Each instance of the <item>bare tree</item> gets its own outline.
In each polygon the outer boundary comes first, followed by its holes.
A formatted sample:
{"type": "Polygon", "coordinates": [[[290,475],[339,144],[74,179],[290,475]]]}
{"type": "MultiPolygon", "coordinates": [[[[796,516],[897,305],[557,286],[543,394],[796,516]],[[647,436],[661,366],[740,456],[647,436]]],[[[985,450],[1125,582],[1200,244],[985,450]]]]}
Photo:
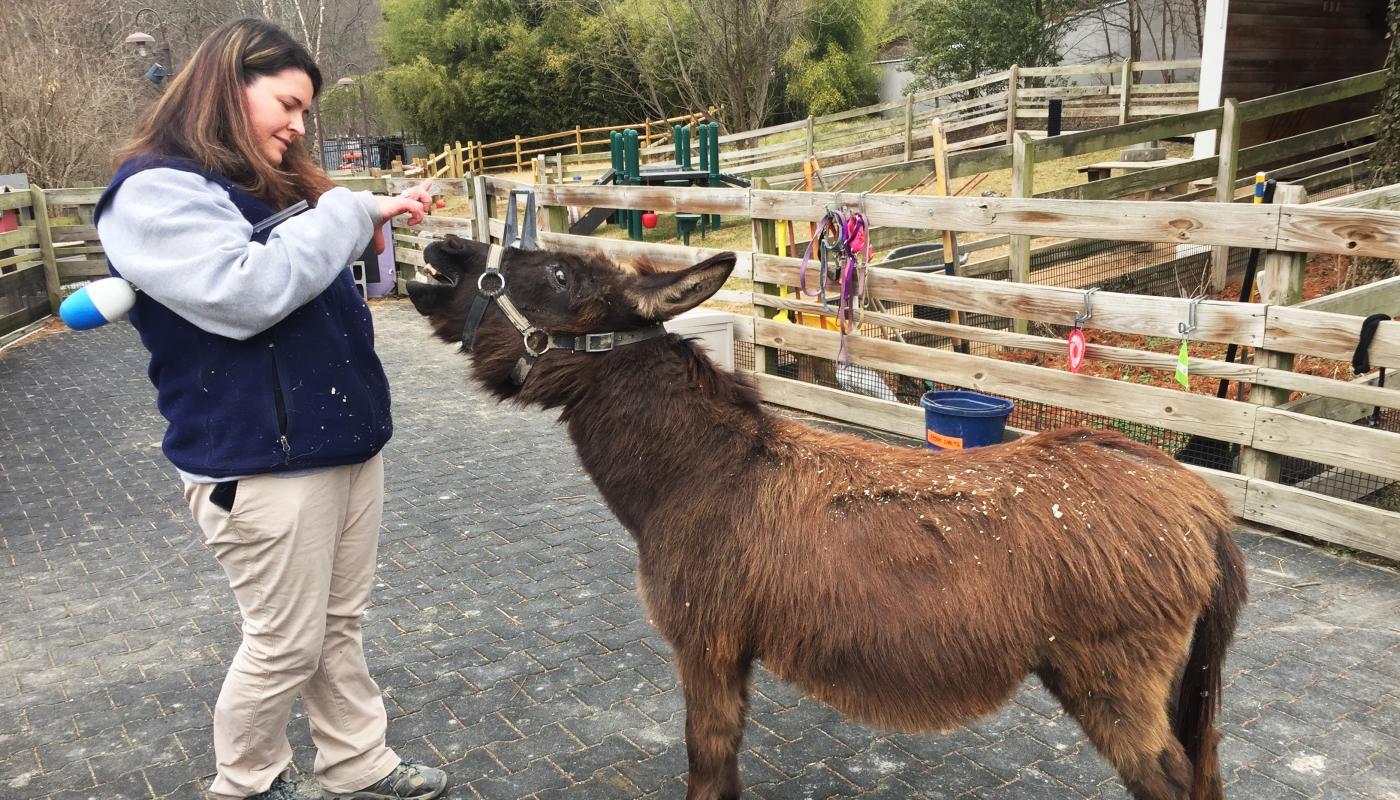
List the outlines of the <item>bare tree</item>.
{"type": "Polygon", "coordinates": [[[1094,22],[1104,42],[1101,53],[1095,54],[1097,58],[1142,60],[1145,53],[1150,53],[1153,60],[1172,60],[1185,53],[1199,54],[1203,33],[1204,0],[1118,0],[1101,3],[1083,13],[1082,18],[1094,22]]]}
{"type": "Polygon", "coordinates": [[[140,78],[142,66],[120,51],[120,15],[107,3],[96,0],[76,0],[63,4],[19,4],[7,9],[5,25],[0,26],[0,50],[6,54],[0,61],[0,172],[27,172],[37,185],[51,187],[68,186],[80,181],[99,181],[108,174],[112,146],[124,137],[140,105],[152,91],[140,78]]]}
{"type": "Polygon", "coordinates": [[[182,66],[209,31],[227,20],[246,15],[263,16],[282,26],[307,45],[332,83],[353,65],[355,73],[369,73],[382,62],[373,41],[379,14],[375,0],[118,0],[67,0],[63,3],[21,3],[7,9],[0,36],[0,152],[0,172],[25,171],[39,184],[52,187],[83,181],[102,181],[110,172],[110,154],[125,139],[143,107],[160,92],[142,77],[154,58],[170,70],[182,66]],[[157,41],[157,54],[139,57],[124,46],[125,37],[139,29],[152,35],[157,41]]]}
{"type": "MultiPolygon", "coordinates": [[[[639,103],[648,117],[667,118],[676,110],[668,98],[676,96],[686,109],[704,108],[709,100],[686,69],[687,60],[677,58],[674,70],[667,68],[673,62],[663,54],[657,59],[650,54],[657,49],[655,34],[659,26],[640,22],[641,16],[632,14],[626,0],[586,0],[589,12],[601,20],[608,34],[587,57],[598,72],[609,77],[610,91],[627,101],[639,103]]],[[[683,50],[675,45],[674,20],[668,15],[666,20],[671,49],[678,54],[683,50]]]]}
{"type": "MultiPolygon", "coordinates": [[[[777,64],[802,20],[804,4],[799,0],[663,0],[646,8],[653,13],[641,14],[637,0],[587,0],[591,11],[606,21],[613,56],[620,55],[638,68],[641,83],[628,88],[633,95],[661,117],[677,109],[664,107],[666,97],[675,97],[690,111],[716,104],[723,107],[725,120],[732,129],[761,128],[772,106],[777,64]]],[[[606,72],[617,74],[616,68],[599,63],[606,72]]]]}
{"type": "Polygon", "coordinates": [[[371,43],[379,22],[379,9],[375,0],[225,0],[239,16],[261,16],[284,28],[304,44],[327,77],[333,79],[344,75],[346,65],[353,63],[362,72],[378,67],[383,58],[371,43]]]}

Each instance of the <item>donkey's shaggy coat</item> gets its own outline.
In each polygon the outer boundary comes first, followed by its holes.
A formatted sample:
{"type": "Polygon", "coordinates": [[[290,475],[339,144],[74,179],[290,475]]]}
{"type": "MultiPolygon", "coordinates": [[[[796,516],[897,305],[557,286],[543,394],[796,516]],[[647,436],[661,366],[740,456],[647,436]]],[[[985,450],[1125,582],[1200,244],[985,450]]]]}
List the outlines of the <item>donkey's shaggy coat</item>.
{"type": "MultiPolygon", "coordinates": [[[[488,310],[471,354],[476,379],[501,398],[560,409],[583,465],[639,548],[639,585],[651,619],[672,645],[686,700],[690,798],[736,798],[741,790],[737,761],[753,660],[855,720],[899,730],[945,730],[998,709],[1033,672],[1076,719],[1137,800],[1210,800],[1221,797],[1213,724],[1222,664],[1246,592],[1242,556],[1231,538],[1233,519],[1222,496],[1162,453],[1113,433],[1072,428],[995,447],[941,453],[885,446],[804,426],[766,413],[752,384],[717,368],[689,342],[667,335],[597,354],[547,351],[520,387],[509,376],[524,351],[520,335],[496,308],[488,310]]],[[[682,271],[622,270],[603,259],[511,250],[504,259],[510,297],[532,325],[555,334],[632,330],[695,307],[720,287],[735,264],[728,253],[682,271]]],[[[488,253],[483,244],[451,239],[428,247],[426,258],[451,284],[410,284],[410,296],[443,340],[458,342],[488,253]]]]}

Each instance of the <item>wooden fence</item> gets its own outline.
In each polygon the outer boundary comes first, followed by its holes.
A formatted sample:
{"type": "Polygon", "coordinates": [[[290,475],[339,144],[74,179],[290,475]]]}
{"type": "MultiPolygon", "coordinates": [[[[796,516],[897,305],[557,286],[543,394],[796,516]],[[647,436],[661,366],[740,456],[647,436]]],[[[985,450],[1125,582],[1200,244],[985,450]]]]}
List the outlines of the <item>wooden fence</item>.
{"type": "MultiPolygon", "coordinates": [[[[1256,168],[1269,167],[1274,175],[1299,182],[1311,192],[1339,182],[1354,184],[1366,176],[1376,117],[1367,117],[1251,147],[1239,148],[1241,125],[1377,91],[1385,82],[1381,71],[1241,103],[1229,99],[1222,107],[1134,121],[1040,139],[1011,127],[1011,143],[988,146],[976,139],[953,143],[946,161],[950,180],[1009,168],[1014,197],[1099,200],[1167,191],[1171,200],[1233,199],[1256,168]],[[1217,131],[1223,154],[1037,193],[1034,167],[1049,161],[1176,136],[1192,135],[1207,130],[1217,131]],[[1183,185],[1191,188],[1181,194],[1170,193],[1183,185]]],[[[845,158],[859,158],[839,167],[860,179],[836,181],[849,192],[898,191],[927,180],[933,171],[932,124],[935,113],[945,132],[979,116],[979,106],[1011,96],[1011,85],[1028,94],[1010,112],[1034,111],[1036,100],[1052,90],[1021,86],[1022,82],[1065,79],[1088,75],[1117,75],[1117,81],[1100,86],[1054,87],[1055,92],[1078,92],[1086,102],[1116,99],[1118,119],[1133,117],[1131,97],[1159,97],[1162,89],[1196,91],[1193,84],[1137,85],[1130,76],[1156,70],[1193,68],[1197,62],[1180,61],[1015,69],[908,98],[902,103],[886,103],[783,126],[719,137],[723,143],[778,135],[805,127],[809,135],[794,140],[806,154],[828,140],[816,136],[829,125],[861,140],[861,144],[818,153],[828,166],[845,158]],[[899,126],[898,145],[882,141],[870,124],[899,126]],[[941,100],[983,91],[1006,80],[1007,91],[941,104],[941,100]],[[903,120],[891,122],[885,113],[903,107],[903,120]],[[932,101],[935,108],[914,114],[915,105],[932,101]],[[866,157],[892,147],[899,152],[866,157]]],[[[21,208],[47,220],[49,206],[61,206],[64,225],[30,224],[0,236],[0,253],[16,253],[0,260],[0,274],[43,266],[49,299],[55,304],[63,286],[105,273],[90,213],[101,188],[42,190],[0,196],[0,208],[21,208]]],[[[1004,239],[964,243],[961,252],[1007,244],[1011,254],[977,267],[984,273],[1005,264],[1014,280],[1027,280],[1033,259],[1042,254],[1026,233],[1006,233],[1004,239]]],[[[466,174],[471,163],[482,164],[459,146],[447,150],[417,172],[438,175],[440,186],[458,186],[446,174],[466,174]]],[[[804,160],[761,147],[747,151],[750,156],[768,159],[732,168],[750,174],[786,169],[804,160]]],[[[1230,251],[1226,244],[1213,247],[1209,285],[1217,287],[1224,283],[1230,251]]],[[[398,175],[382,178],[343,178],[341,182],[366,187],[397,185],[398,175]]],[[[875,239],[885,247],[900,243],[909,236],[877,229],[875,239]]],[[[793,176],[782,172],[763,181],[781,186],[793,176]]],[[[1154,114],[1164,109],[1148,105],[1141,114],[1154,114]]],[[[725,160],[745,158],[742,151],[725,155],[725,160]]],[[[669,147],[651,149],[652,154],[672,152],[669,147]]]]}
{"type": "Polygon", "coordinates": [[[637,129],[642,146],[648,148],[668,138],[673,124],[692,124],[704,118],[704,114],[692,113],[669,118],[617,125],[587,128],[577,126],[572,130],[526,137],[517,135],[509,139],[484,143],[469,141],[464,145],[460,141],[444,144],[442,152],[424,159],[417,159],[406,171],[413,176],[460,178],[468,174],[496,171],[523,171],[530,168],[538,156],[571,153],[582,156],[586,151],[609,148],[610,137],[585,138],[630,129],[637,129]]]}
{"type": "MultiPolygon", "coordinates": [[[[1063,116],[1068,127],[1173,114],[1196,107],[1197,82],[1150,82],[1148,73],[1167,75],[1199,68],[1199,60],[1136,62],[1130,60],[1105,64],[1010,69],[892,101],[759,129],[728,133],[720,138],[721,145],[739,143],[743,149],[720,152],[723,168],[733,174],[746,174],[793,166],[821,151],[833,166],[846,161],[843,145],[859,155],[875,147],[906,151],[904,161],[913,160],[913,152],[931,147],[924,127],[935,116],[942,117],[953,135],[998,124],[1011,131],[1044,125],[1052,97],[1063,101],[1063,116]],[[1100,80],[1098,84],[1062,85],[1069,81],[1100,80]]],[[[639,130],[642,160],[671,157],[673,150],[669,143],[672,125],[699,122],[705,115],[694,113],[659,120],[516,137],[493,142],[444,143],[442,151],[409,167],[409,175],[458,178],[470,174],[529,170],[541,155],[557,159],[565,173],[593,178],[609,168],[609,137],[591,137],[629,128],[639,130]]],[[[1012,140],[1006,132],[962,139],[957,146],[965,148],[1012,140]]],[[[796,178],[787,175],[773,183],[796,178]]]]}
{"type": "MultiPolygon", "coordinates": [[[[999,171],[1010,170],[1011,196],[1096,200],[1136,197],[1182,201],[1210,198],[1220,201],[1239,198],[1240,190],[1252,184],[1255,170],[1267,169],[1272,177],[1296,182],[1314,193],[1365,182],[1370,173],[1369,157],[1378,118],[1371,116],[1240,149],[1238,132],[1243,124],[1374,92],[1384,84],[1384,73],[1380,71],[1241,103],[1229,99],[1222,107],[1041,138],[1019,131],[1013,143],[972,149],[952,145],[946,163],[950,181],[999,171]],[[1207,130],[1217,131],[1217,141],[1224,144],[1224,155],[1188,160],[1088,182],[1039,190],[1035,183],[1036,167],[1052,161],[1174,137],[1192,136],[1207,130]]],[[[895,155],[846,165],[852,180],[834,180],[848,192],[907,190],[927,180],[935,171],[931,147],[910,162],[895,155]]],[[[1010,244],[1009,267],[1015,280],[1027,281],[1034,252],[1029,237],[1016,235],[996,243],[980,242],[982,247],[1010,244]]],[[[1231,256],[1229,247],[1213,248],[1207,285],[1217,288],[1224,284],[1231,256]]],[[[907,236],[896,231],[878,237],[884,247],[922,240],[920,231],[907,236]]]]}
{"type": "MultiPolygon", "coordinates": [[[[1227,493],[1240,517],[1393,558],[1400,558],[1400,514],[1328,493],[1330,476],[1351,469],[1388,483],[1400,481],[1400,433],[1350,424],[1360,409],[1400,409],[1400,390],[1292,371],[1298,355],[1347,362],[1356,346],[1362,315],[1378,309],[1394,314],[1400,279],[1298,304],[1307,253],[1400,258],[1400,191],[1396,186],[1313,204],[1300,203],[1302,188],[1285,187],[1278,205],[1082,200],[1050,198],[965,198],[762,190],[536,185],[546,246],[577,253],[602,252],[624,261],[645,256],[664,268],[690,265],[714,250],[567,235],[567,207],[586,206],[714,213],[751,219],[751,250],[740,253],[735,277],[752,282],[752,290],[729,289],[724,299],[751,303],[755,314],[735,319],[736,335],[754,349],[753,371],[769,402],[899,434],[922,437],[920,409],[781,376],[775,368],[781,357],[833,358],[837,334],[775,319],[784,309],[822,315],[824,309],[780,290],[795,286],[800,261],[775,254],[775,226],[781,221],[816,222],[830,206],[859,206],[882,227],[1019,236],[1040,236],[1265,249],[1266,295],[1262,303],[1201,302],[1191,342],[1233,343],[1257,350],[1252,364],[1190,358],[1190,374],[1239,380],[1253,387],[1246,400],[1220,398],[1003,360],[1001,351],[1064,352],[1062,339],[868,309],[865,317],[887,331],[930,336],[944,345],[931,346],[895,336],[852,336],[848,347],[855,365],[920,380],[931,380],[1185,435],[1205,436],[1243,447],[1239,474],[1200,468],[1203,475],[1227,493]],[[1305,459],[1329,470],[1303,483],[1285,483],[1279,473],[1283,458],[1305,459]],[[973,354],[958,353],[945,344],[954,339],[980,345],[973,354]]],[[[873,302],[940,309],[1068,326],[1086,302],[1083,290],[872,268],[868,296],[873,302]]],[[[89,212],[101,189],[33,190],[27,195],[0,196],[0,205],[32,208],[35,222],[0,237],[17,251],[0,268],[46,270],[55,287],[107,274],[89,212]]],[[[419,227],[395,229],[394,248],[404,279],[422,264],[421,247],[448,232],[484,240],[502,235],[502,199],[519,183],[479,177],[439,182],[438,193],[471,197],[471,217],[429,217],[419,227]]],[[[1093,330],[1178,340],[1192,301],[1101,291],[1093,295],[1093,316],[1084,327],[1093,330]]],[[[1089,344],[1088,359],[1155,370],[1175,369],[1174,354],[1089,344]]],[[[1400,369],[1400,322],[1382,322],[1369,352],[1374,366],[1400,369]]],[[[413,181],[383,177],[343,180],[353,188],[394,193],[413,181]]]]}
{"type": "MultiPolygon", "coordinates": [[[[1227,378],[1253,386],[1247,400],[1225,399],[994,358],[1002,351],[1064,353],[1063,339],[869,310],[866,319],[887,331],[935,337],[943,346],[918,345],[899,336],[853,336],[848,343],[853,363],[866,369],[930,380],[1187,436],[1204,436],[1241,447],[1240,473],[1193,467],[1229,496],[1239,517],[1392,558],[1400,558],[1400,513],[1327,494],[1327,475],[1349,469],[1375,477],[1384,485],[1400,480],[1400,433],[1352,424],[1339,407],[1400,409],[1400,390],[1292,371],[1297,355],[1349,362],[1359,334],[1362,313],[1400,299],[1400,279],[1298,304],[1308,253],[1400,258],[1399,187],[1308,205],[1301,187],[1285,186],[1272,206],[1035,198],[959,198],[871,195],[862,200],[874,225],[1024,236],[1047,236],[1265,249],[1266,296],[1261,303],[1201,302],[1189,341],[1231,343],[1256,349],[1252,364],[1191,357],[1191,375],[1227,378]],[[1302,484],[1280,480],[1285,457],[1317,462],[1329,471],[1302,484]],[[960,354],[946,344],[954,339],[981,344],[975,355],[960,354]]],[[[683,267],[717,252],[707,249],[567,235],[568,206],[684,211],[749,217],[753,231],[751,252],[740,253],[735,277],[752,281],[752,292],[730,291],[725,299],[752,301],[755,315],[734,320],[737,336],[754,348],[754,374],[769,402],[885,431],[922,439],[922,413],[919,408],[779,376],[780,357],[834,358],[838,334],[774,319],[782,310],[824,315],[823,307],[794,297],[800,261],[776,254],[774,230],[779,221],[817,222],[829,206],[857,206],[859,194],[759,190],[588,186],[536,185],[546,246],[578,254],[602,252],[621,260],[645,257],[663,267],[683,267]]],[[[872,268],[867,295],[873,302],[935,308],[1069,326],[1086,301],[1084,290],[872,268]]],[[[1179,341],[1191,299],[1095,292],[1089,329],[1179,341]]],[[[422,264],[421,246],[446,233],[497,240],[503,231],[502,199],[521,184],[480,177],[474,179],[474,219],[438,218],[396,236],[396,256],[408,268],[422,264]]],[[[1168,372],[1176,368],[1176,354],[1090,344],[1087,359],[1168,372]]],[[[1400,322],[1383,322],[1369,351],[1375,366],[1400,367],[1400,322]]]]}
{"type": "Polygon", "coordinates": [[[43,309],[56,310],[63,295],[63,286],[108,275],[105,258],[92,221],[92,209],[103,187],[48,190],[36,187],[27,191],[0,194],[0,212],[14,210],[19,212],[22,222],[15,230],[0,234],[0,254],[13,253],[0,259],[0,282],[8,284],[30,283],[47,298],[45,304],[27,303],[0,318],[0,333],[7,333],[26,324],[40,315],[43,309]],[[30,276],[43,275],[42,283],[30,276]]]}
{"type": "MultiPolygon", "coordinates": [[[[1106,121],[1128,122],[1135,117],[1153,117],[1190,110],[1197,106],[1197,83],[1145,83],[1145,73],[1198,68],[1198,60],[1164,62],[1119,62],[1114,64],[1040,68],[1013,68],[976,79],[906,96],[903,100],[883,103],[720,137],[722,171],[739,175],[764,175],[771,185],[787,187],[801,180],[801,162],[818,155],[824,170],[836,172],[927,160],[932,157],[931,121],[941,119],[955,152],[1013,141],[1011,132],[1037,126],[1043,132],[1050,98],[1061,98],[1066,128],[1102,125],[1106,121]],[[1053,84],[1097,76],[1107,81],[1103,85],[1059,86],[1053,84]],[[725,150],[727,143],[741,148],[725,150]]],[[[608,163],[596,155],[565,155],[560,158],[563,175],[591,178],[607,170],[608,163]]],[[[668,160],[673,155],[670,147],[642,149],[642,159],[668,160]]]]}

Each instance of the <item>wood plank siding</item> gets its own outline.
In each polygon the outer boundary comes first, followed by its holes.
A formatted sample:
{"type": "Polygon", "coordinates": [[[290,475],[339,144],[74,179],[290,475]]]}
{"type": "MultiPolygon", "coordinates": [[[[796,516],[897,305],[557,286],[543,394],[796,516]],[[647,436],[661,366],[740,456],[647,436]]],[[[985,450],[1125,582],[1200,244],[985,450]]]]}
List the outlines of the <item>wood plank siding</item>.
{"type": "MultiPolygon", "coordinates": [[[[1348,77],[1378,69],[1384,64],[1387,0],[1230,0],[1221,96],[1247,100],[1348,77]]],[[[1240,145],[1247,146],[1373,114],[1380,97],[1373,94],[1251,123],[1244,127],[1240,145]]]]}

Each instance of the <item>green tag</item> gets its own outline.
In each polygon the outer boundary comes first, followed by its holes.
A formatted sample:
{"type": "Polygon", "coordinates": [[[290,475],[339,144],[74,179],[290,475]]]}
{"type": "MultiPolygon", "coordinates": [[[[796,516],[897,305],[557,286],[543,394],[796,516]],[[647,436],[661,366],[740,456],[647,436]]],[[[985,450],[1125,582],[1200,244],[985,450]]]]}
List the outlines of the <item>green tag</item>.
{"type": "Polygon", "coordinates": [[[1184,387],[1189,389],[1188,372],[1188,346],[1187,341],[1183,339],[1180,346],[1175,374],[1176,381],[1184,387]]]}

